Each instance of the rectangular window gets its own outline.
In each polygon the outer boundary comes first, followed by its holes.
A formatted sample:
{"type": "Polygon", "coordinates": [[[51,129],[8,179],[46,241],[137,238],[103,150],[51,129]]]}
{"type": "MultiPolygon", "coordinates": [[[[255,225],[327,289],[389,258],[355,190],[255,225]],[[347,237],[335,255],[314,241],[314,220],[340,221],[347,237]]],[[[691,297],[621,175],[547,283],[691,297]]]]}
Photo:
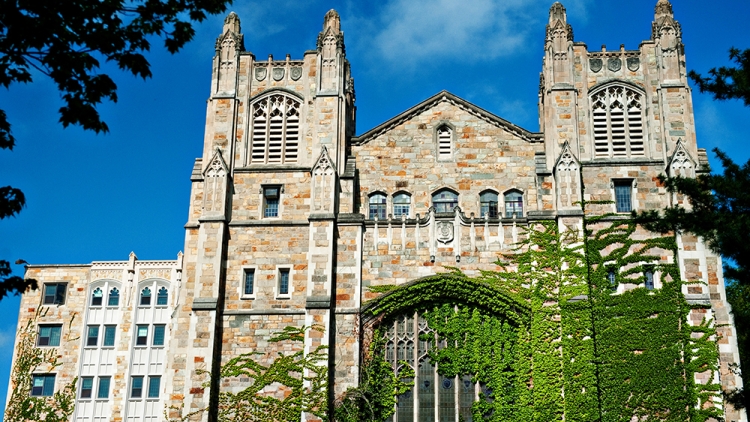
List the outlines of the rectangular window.
{"type": "Polygon", "coordinates": [[[264,218],[278,217],[279,205],[280,191],[280,187],[276,186],[272,187],[263,187],[263,202],[264,218]]]}
{"type": "Polygon", "coordinates": [[[158,398],[160,390],[160,376],[149,376],[148,393],[148,398],[158,398]]]}
{"type": "Polygon", "coordinates": [[[148,330],[148,325],[137,325],[136,332],[136,345],[139,346],[146,346],[147,344],[148,330]]]}
{"type": "Polygon", "coordinates": [[[55,378],[55,374],[42,374],[38,375],[32,375],[32,385],[31,396],[42,397],[48,397],[53,396],[54,392],[55,378]]]}
{"type": "Polygon", "coordinates": [[[37,346],[49,346],[56,347],[60,345],[61,330],[62,326],[60,325],[43,325],[39,327],[39,332],[37,340],[37,346]]]}
{"type": "Polygon", "coordinates": [[[646,289],[651,290],[655,289],[654,288],[654,282],[653,271],[652,269],[648,269],[645,273],[645,285],[646,289]]]}
{"type": "Polygon", "coordinates": [[[289,269],[279,269],[279,295],[289,295],[289,269]]]}
{"type": "Polygon", "coordinates": [[[113,347],[115,342],[116,329],[116,325],[106,325],[104,328],[104,337],[102,347],[113,347]]]}
{"type": "Polygon", "coordinates": [[[143,382],[143,376],[133,376],[131,379],[131,391],[130,398],[142,398],[143,382]]]}
{"type": "Polygon", "coordinates": [[[81,384],[80,399],[89,399],[92,397],[93,385],[93,377],[81,377],[81,384]]]}
{"type": "Polygon", "coordinates": [[[97,395],[97,399],[105,399],[109,398],[109,393],[111,377],[100,377],[99,380],[98,390],[97,395]]]}
{"type": "Polygon", "coordinates": [[[164,345],[165,337],[165,325],[163,324],[157,324],[159,325],[154,325],[153,340],[153,346],[162,346],[164,345]]]}
{"type": "Polygon", "coordinates": [[[254,269],[245,269],[244,272],[243,295],[247,296],[252,296],[254,293],[254,269]]]}
{"type": "Polygon", "coordinates": [[[52,283],[44,285],[44,292],[43,305],[61,305],[65,303],[65,300],[67,284],[65,283],[52,283]]]}
{"type": "Polygon", "coordinates": [[[631,201],[632,197],[632,181],[628,180],[623,181],[615,181],[614,184],[616,211],[619,213],[630,212],[632,209],[632,205],[631,201]]]}
{"type": "Polygon", "coordinates": [[[89,326],[88,325],[86,346],[97,346],[98,342],[99,328],[98,324],[93,326],[89,326]]]}

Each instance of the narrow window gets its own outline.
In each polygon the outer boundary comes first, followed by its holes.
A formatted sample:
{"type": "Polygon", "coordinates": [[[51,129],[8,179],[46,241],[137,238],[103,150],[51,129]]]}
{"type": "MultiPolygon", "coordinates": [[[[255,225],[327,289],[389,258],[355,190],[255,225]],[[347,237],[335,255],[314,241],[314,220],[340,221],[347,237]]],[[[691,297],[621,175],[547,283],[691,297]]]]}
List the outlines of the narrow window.
{"type": "Polygon", "coordinates": [[[632,209],[632,205],[631,201],[632,195],[632,181],[628,180],[622,181],[615,181],[614,186],[616,209],[617,212],[620,213],[630,212],[632,209]]]}
{"type": "Polygon", "coordinates": [[[407,217],[409,216],[410,206],[411,199],[409,195],[405,193],[401,193],[395,195],[393,199],[393,213],[394,217],[401,218],[402,216],[407,217]]]}
{"type": "Polygon", "coordinates": [[[273,187],[263,187],[263,212],[264,218],[278,217],[279,213],[279,209],[280,187],[277,186],[273,187]]]}
{"type": "Polygon", "coordinates": [[[139,346],[143,346],[147,345],[148,329],[148,325],[138,325],[136,329],[136,345],[139,346]]]}
{"type": "Polygon", "coordinates": [[[441,160],[452,159],[452,129],[447,126],[443,126],[437,129],[437,137],[438,159],[441,160]]]}
{"type": "Polygon", "coordinates": [[[105,347],[113,347],[115,343],[116,325],[105,325],[104,330],[104,336],[102,346],[105,347]]]}
{"type": "Polygon", "coordinates": [[[116,307],[119,306],[119,290],[116,288],[114,288],[110,290],[108,300],[108,306],[112,307],[116,307]]]}
{"type": "Polygon", "coordinates": [[[616,271],[612,268],[611,267],[608,271],[607,278],[609,282],[609,286],[610,290],[615,291],[617,288],[616,271]]]}
{"type": "Polygon", "coordinates": [[[130,398],[141,398],[143,393],[143,376],[133,376],[131,379],[131,391],[130,398]]]}
{"type": "Polygon", "coordinates": [[[481,217],[486,218],[497,218],[498,214],[498,196],[495,192],[487,191],[480,195],[480,213],[481,217]]]}
{"type": "Polygon", "coordinates": [[[433,205],[437,213],[444,213],[453,212],[454,208],[458,206],[458,194],[447,189],[443,189],[433,194],[432,199],[433,205]]]}
{"type": "Polygon", "coordinates": [[[504,195],[505,207],[505,218],[517,218],[523,216],[523,197],[520,191],[510,191],[504,195]]]}
{"type": "Polygon", "coordinates": [[[649,269],[645,271],[645,286],[647,290],[652,290],[654,289],[654,285],[653,270],[649,269]]]}
{"type": "Polygon", "coordinates": [[[93,377],[81,377],[81,382],[80,399],[89,399],[92,397],[93,385],[93,377]]]}
{"type": "Polygon", "coordinates": [[[148,398],[158,398],[160,390],[160,376],[149,376],[148,381],[149,381],[148,386],[148,398]]]}
{"type": "Polygon", "coordinates": [[[283,268],[279,270],[279,295],[289,295],[289,269],[283,268]]]}
{"type": "Polygon", "coordinates": [[[108,377],[99,377],[99,382],[97,395],[97,399],[105,399],[109,398],[110,382],[112,378],[108,377]]]}
{"type": "Polygon", "coordinates": [[[53,396],[54,392],[55,378],[55,374],[41,374],[37,375],[32,375],[32,385],[31,396],[42,397],[48,397],[53,396]]]}
{"type": "Polygon", "coordinates": [[[49,284],[45,284],[43,304],[46,305],[61,305],[65,303],[66,291],[67,283],[51,283],[49,284]]]}
{"type": "Polygon", "coordinates": [[[375,219],[376,217],[379,219],[386,219],[386,195],[379,193],[373,193],[369,198],[369,219],[375,219]]]}
{"type": "Polygon", "coordinates": [[[155,346],[162,346],[164,345],[165,337],[165,325],[163,324],[157,324],[159,325],[154,325],[153,340],[152,345],[155,346]]]}
{"type": "Polygon", "coordinates": [[[94,307],[102,306],[103,298],[103,293],[102,289],[97,287],[92,293],[91,306],[94,307]]]}
{"type": "Polygon", "coordinates": [[[252,296],[254,293],[254,269],[244,269],[244,277],[243,294],[247,296],[252,296]]]}
{"type": "Polygon", "coordinates": [[[157,296],[157,300],[156,305],[159,306],[166,306],[168,303],[168,291],[165,287],[161,287],[158,291],[157,296]]]}
{"type": "Polygon", "coordinates": [[[39,327],[39,332],[37,340],[37,346],[47,346],[56,347],[60,345],[61,330],[62,326],[60,325],[43,325],[39,327]]]}
{"type": "Polygon", "coordinates": [[[92,326],[88,326],[86,346],[97,346],[98,340],[99,330],[99,326],[97,325],[90,325],[92,326]]]}
{"type": "Polygon", "coordinates": [[[142,290],[140,298],[140,306],[150,306],[151,302],[151,292],[150,288],[147,287],[142,290]]]}

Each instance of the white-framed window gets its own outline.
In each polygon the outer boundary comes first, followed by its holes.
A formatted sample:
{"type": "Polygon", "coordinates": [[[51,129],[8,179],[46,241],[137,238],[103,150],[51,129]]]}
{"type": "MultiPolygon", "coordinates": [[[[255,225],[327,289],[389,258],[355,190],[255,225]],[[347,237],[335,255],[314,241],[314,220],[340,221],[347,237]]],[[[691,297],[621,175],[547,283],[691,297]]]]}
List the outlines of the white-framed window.
{"type": "Polygon", "coordinates": [[[148,346],[148,336],[149,326],[146,324],[138,324],[136,327],[136,337],[135,346],[148,346]]]}
{"type": "Polygon", "coordinates": [[[290,297],[293,290],[292,279],[292,272],[290,267],[277,267],[277,297],[282,298],[286,298],[290,297]]]}
{"type": "Polygon", "coordinates": [[[143,397],[143,386],[144,376],[131,376],[131,380],[130,399],[139,399],[143,397]]]}
{"type": "Polygon", "coordinates": [[[140,306],[144,307],[151,306],[151,299],[152,293],[150,288],[149,287],[145,287],[145,288],[141,290],[140,296],[139,305],[140,306]]]}
{"type": "Polygon", "coordinates": [[[518,218],[523,217],[523,196],[522,192],[514,189],[507,192],[504,195],[505,217],[508,218],[518,218]]]}
{"type": "Polygon", "coordinates": [[[91,306],[94,307],[98,307],[102,306],[104,293],[100,287],[96,287],[92,293],[91,300],[91,306]]]}
{"type": "Polygon", "coordinates": [[[590,97],[591,101],[594,144],[594,158],[635,157],[645,157],[644,131],[644,94],[635,88],[620,84],[614,83],[593,91],[590,97]]]}
{"type": "Polygon", "coordinates": [[[157,296],[156,306],[167,306],[168,304],[168,295],[169,297],[168,289],[163,286],[158,289],[157,296]]]}
{"type": "Polygon", "coordinates": [[[32,374],[32,381],[31,396],[36,397],[49,397],[54,395],[54,391],[56,374],[32,374]]]}
{"type": "Polygon", "coordinates": [[[111,378],[110,376],[100,376],[99,380],[97,392],[97,399],[108,399],[109,397],[111,378]]]}
{"type": "Polygon", "coordinates": [[[483,218],[498,218],[498,196],[497,192],[486,190],[480,193],[480,216],[483,218]]]}
{"type": "Polygon", "coordinates": [[[397,218],[408,217],[410,216],[411,200],[411,195],[405,192],[400,192],[393,195],[393,217],[397,218]]]}
{"type": "Polygon", "coordinates": [[[449,189],[445,188],[440,190],[436,192],[432,195],[432,201],[435,212],[440,213],[451,213],[455,210],[453,209],[458,206],[458,193],[455,192],[449,189]]]}
{"type": "Polygon", "coordinates": [[[368,214],[370,219],[375,219],[376,217],[381,220],[386,219],[387,205],[387,198],[385,194],[381,192],[376,192],[371,194],[370,193],[368,204],[369,202],[369,210],[368,214]]]}
{"type": "Polygon", "coordinates": [[[38,326],[37,346],[44,347],[44,346],[53,347],[58,347],[60,344],[62,326],[61,324],[57,324],[45,325],[47,324],[38,326]]]}
{"type": "Polygon", "coordinates": [[[161,376],[148,376],[148,393],[147,397],[150,399],[159,398],[160,390],[160,386],[161,376]]]}
{"type": "Polygon", "coordinates": [[[98,345],[99,331],[100,328],[99,325],[89,325],[87,328],[86,347],[95,347],[98,345]]]}
{"type": "Polygon", "coordinates": [[[649,267],[647,267],[645,272],[644,273],[644,284],[646,289],[648,290],[652,290],[655,288],[654,277],[654,272],[653,268],[649,267]]]}
{"type": "Polygon", "coordinates": [[[43,305],[64,305],[66,298],[67,283],[45,283],[44,288],[43,305]]]}
{"type": "Polygon", "coordinates": [[[107,303],[108,308],[109,307],[118,307],[119,305],[120,293],[118,288],[117,287],[113,287],[109,292],[107,303]]]}
{"type": "Polygon", "coordinates": [[[104,333],[102,343],[102,347],[114,347],[115,343],[116,331],[116,325],[104,325],[104,333]]]}
{"type": "Polygon", "coordinates": [[[297,163],[299,159],[300,127],[300,116],[301,104],[299,100],[284,93],[278,92],[259,99],[251,104],[252,115],[250,139],[249,164],[274,164],[297,163]]]}
{"type": "Polygon", "coordinates": [[[445,122],[436,128],[435,135],[437,159],[438,161],[453,160],[454,144],[454,128],[445,122]]]}
{"type": "Polygon", "coordinates": [[[280,216],[280,198],[283,191],[283,187],[279,185],[266,185],[262,187],[262,218],[276,218],[280,216]]]}
{"type": "Polygon", "coordinates": [[[257,287],[256,282],[256,268],[243,268],[241,275],[241,294],[241,298],[252,299],[256,297],[256,291],[257,287]]]}
{"type": "Polygon", "coordinates": [[[164,346],[165,344],[166,324],[154,324],[153,327],[152,346],[164,346]]]}
{"type": "Polygon", "coordinates": [[[79,394],[79,399],[91,399],[92,397],[93,391],[94,377],[81,377],[81,386],[79,394]]]}

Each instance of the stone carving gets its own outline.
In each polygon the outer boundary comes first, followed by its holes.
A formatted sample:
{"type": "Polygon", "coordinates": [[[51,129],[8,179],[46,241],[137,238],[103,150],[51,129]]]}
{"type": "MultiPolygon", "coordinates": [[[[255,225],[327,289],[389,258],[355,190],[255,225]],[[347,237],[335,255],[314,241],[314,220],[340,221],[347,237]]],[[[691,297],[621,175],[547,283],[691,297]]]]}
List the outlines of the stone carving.
{"type": "Polygon", "coordinates": [[[602,59],[598,58],[593,58],[589,60],[589,66],[591,70],[595,73],[599,72],[602,68],[603,67],[603,63],[602,59]]]}
{"type": "Polygon", "coordinates": [[[152,278],[159,278],[167,280],[170,280],[171,270],[169,269],[141,269],[139,272],[139,279],[140,281],[152,278]]]}
{"type": "Polygon", "coordinates": [[[302,67],[292,67],[290,70],[290,76],[292,80],[299,80],[302,75],[302,67]]]}
{"type": "Polygon", "coordinates": [[[442,222],[438,222],[436,227],[437,231],[437,240],[443,243],[447,243],[452,241],[454,237],[453,223],[444,221],[442,222]]]}
{"type": "Polygon", "coordinates": [[[694,162],[688,153],[685,149],[681,139],[677,141],[677,145],[669,166],[671,176],[694,177],[694,162]]]}
{"type": "Polygon", "coordinates": [[[285,73],[285,69],[280,67],[276,68],[272,68],[272,76],[275,81],[279,81],[283,78],[285,73]]]}
{"type": "Polygon", "coordinates": [[[607,64],[609,70],[613,72],[617,72],[621,69],[622,63],[621,59],[617,58],[609,58],[607,64]]]}
{"type": "Polygon", "coordinates": [[[262,81],[266,78],[267,70],[266,68],[256,68],[255,71],[255,77],[257,81],[262,81]]]}
{"type": "Polygon", "coordinates": [[[631,71],[636,71],[639,69],[640,65],[640,60],[641,59],[632,57],[626,59],[627,68],[631,71]]]}
{"type": "Polygon", "coordinates": [[[122,270],[91,270],[91,280],[93,281],[103,279],[107,279],[122,280],[122,270]]]}

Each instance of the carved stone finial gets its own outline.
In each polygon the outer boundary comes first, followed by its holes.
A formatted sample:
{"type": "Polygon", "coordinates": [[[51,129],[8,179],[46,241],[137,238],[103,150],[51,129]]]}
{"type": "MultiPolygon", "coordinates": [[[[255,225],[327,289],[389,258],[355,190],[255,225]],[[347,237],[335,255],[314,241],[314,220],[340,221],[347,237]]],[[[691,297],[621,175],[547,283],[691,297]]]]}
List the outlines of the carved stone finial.
{"type": "Polygon", "coordinates": [[[655,17],[658,18],[667,15],[673,16],[673,11],[672,6],[669,0],[658,0],[658,1],[655,7],[655,17]]]}
{"type": "Polygon", "coordinates": [[[226,33],[226,32],[230,31],[236,34],[240,34],[241,31],[240,26],[240,20],[238,16],[235,12],[230,12],[225,19],[222,33],[226,33]]]}
{"type": "Polygon", "coordinates": [[[556,2],[551,6],[550,11],[549,24],[552,25],[559,20],[563,21],[563,23],[567,23],[566,10],[564,6],[560,2],[556,2]]]}
{"type": "Polygon", "coordinates": [[[333,8],[326,13],[324,17],[323,32],[326,32],[327,28],[331,28],[335,34],[340,32],[340,16],[333,8]]]}
{"type": "Polygon", "coordinates": [[[559,38],[560,34],[568,41],[573,41],[573,31],[572,26],[567,23],[567,16],[565,7],[559,2],[555,2],[550,8],[549,17],[549,22],[547,26],[547,40],[552,41],[556,34],[559,38]]]}

